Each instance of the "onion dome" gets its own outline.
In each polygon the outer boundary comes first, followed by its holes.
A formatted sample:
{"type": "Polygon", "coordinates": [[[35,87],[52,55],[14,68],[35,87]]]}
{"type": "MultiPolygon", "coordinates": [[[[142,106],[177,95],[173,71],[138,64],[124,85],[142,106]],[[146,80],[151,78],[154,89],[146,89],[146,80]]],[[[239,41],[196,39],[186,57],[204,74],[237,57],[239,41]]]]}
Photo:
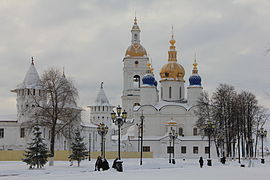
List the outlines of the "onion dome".
{"type": "Polygon", "coordinates": [[[147,53],[144,47],[138,43],[133,43],[135,44],[130,45],[126,51],[126,52],[125,56],[129,56],[133,57],[136,56],[134,57],[141,56],[147,56],[147,53]]]}
{"type": "Polygon", "coordinates": [[[135,16],[134,23],[134,24],[131,31],[132,35],[131,45],[127,48],[125,56],[135,57],[142,56],[147,56],[147,53],[145,49],[140,43],[140,31],[141,33],[139,26],[138,26],[136,17],[135,16]]]}
{"type": "Polygon", "coordinates": [[[193,67],[192,74],[189,79],[190,86],[201,86],[201,78],[198,73],[197,65],[198,65],[196,61],[196,57],[195,60],[193,64],[193,67]]]}
{"type": "Polygon", "coordinates": [[[174,45],[177,42],[173,39],[173,35],[172,34],[172,38],[170,41],[170,45],[171,43],[170,49],[168,52],[169,57],[168,59],[168,63],[163,66],[160,71],[160,75],[162,79],[174,80],[179,81],[184,81],[183,77],[184,79],[185,72],[184,68],[179,64],[177,62],[177,52],[174,45]]]}
{"type": "Polygon", "coordinates": [[[155,81],[156,81],[153,75],[151,74],[147,74],[143,76],[145,77],[142,78],[143,85],[146,85],[155,86],[155,81]]]}

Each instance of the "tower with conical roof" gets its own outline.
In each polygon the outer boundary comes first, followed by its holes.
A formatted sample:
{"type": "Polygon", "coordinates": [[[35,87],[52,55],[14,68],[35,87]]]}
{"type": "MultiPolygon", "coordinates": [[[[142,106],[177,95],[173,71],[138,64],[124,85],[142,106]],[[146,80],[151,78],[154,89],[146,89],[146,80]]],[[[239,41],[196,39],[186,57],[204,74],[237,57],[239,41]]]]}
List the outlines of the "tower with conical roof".
{"type": "Polygon", "coordinates": [[[193,105],[195,105],[197,101],[201,95],[203,87],[202,86],[201,82],[201,78],[199,74],[198,75],[198,70],[197,66],[198,66],[196,59],[196,54],[195,56],[193,66],[192,74],[189,78],[189,86],[187,88],[187,96],[188,104],[193,105]]]}
{"type": "Polygon", "coordinates": [[[94,124],[104,123],[105,124],[109,127],[111,127],[111,113],[114,107],[110,104],[108,99],[105,93],[103,85],[105,83],[101,82],[101,84],[100,89],[98,93],[95,101],[93,105],[88,106],[90,109],[90,122],[94,124]]]}
{"type": "Polygon", "coordinates": [[[137,18],[135,17],[133,26],[131,32],[132,37],[131,38],[131,45],[127,48],[125,56],[123,60],[124,65],[123,70],[123,82],[122,103],[123,109],[126,110],[127,114],[128,114],[128,118],[132,118],[133,116],[133,107],[137,105],[140,105],[140,88],[142,84],[142,78],[146,73],[148,69],[147,64],[149,61],[146,50],[145,49],[141,44],[140,37],[140,33],[141,31],[137,23],[137,18]]]}
{"type": "Polygon", "coordinates": [[[17,104],[17,112],[18,122],[20,123],[31,120],[31,113],[33,113],[36,106],[45,102],[44,96],[44,92],[42,90],[41,81],[38,73],[35,67],[34,63],[34,59],[32,57],[32,61],[28,70],[25,76],[24,80],[21,84],[17,85],[17,87],[10,91],[17,94],[17,100],[16,98],[17,104]]]}
{"type": "Polygon", "coordinates": [[[170,48],[168,52],[168,63],[164,65],[163,66],[160,71],[160,75],[161,79],[160,81],[161,87],[161,99],[165,101],[176,102],[181,100],[184,99],[185,91],[184,83],[185,83],[184,79],[185,71],[183,67],[179,64],[177,62],[177,52],[175,49],[175,45],[176,41],[174,40],[174,36],[172,32],[172,37],[170,41],[170,48]]]}

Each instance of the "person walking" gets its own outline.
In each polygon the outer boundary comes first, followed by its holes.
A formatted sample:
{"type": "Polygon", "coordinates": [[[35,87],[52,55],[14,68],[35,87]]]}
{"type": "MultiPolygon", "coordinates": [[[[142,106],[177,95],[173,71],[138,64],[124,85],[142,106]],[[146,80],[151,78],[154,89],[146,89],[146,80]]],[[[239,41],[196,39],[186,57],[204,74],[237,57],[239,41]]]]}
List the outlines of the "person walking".
{"type": "Polygon", "coordinates": [[[104,158],[102,162],[102,167],[103,171],[106,170],[110,169],[108,161],[104,158]]]}
{"type": "Polygon", "coordinates": [[[116,169],[116,163],[118,160],[118,158],[116,158],[113,162],[112,168],[116,169]]]}
{"type": "Polygon", "coordinates": [[[202,157],[200,157],[199,162],[201,169],[203,166],[203,164],[204,162],[202,157]]]}
{"type": "Polygon", "coordinates": [[[98,156],[95,164],[95,171],[97,171],[98,170],[99,172],[102,165],[102,160],[101,156],[98,156]]]}

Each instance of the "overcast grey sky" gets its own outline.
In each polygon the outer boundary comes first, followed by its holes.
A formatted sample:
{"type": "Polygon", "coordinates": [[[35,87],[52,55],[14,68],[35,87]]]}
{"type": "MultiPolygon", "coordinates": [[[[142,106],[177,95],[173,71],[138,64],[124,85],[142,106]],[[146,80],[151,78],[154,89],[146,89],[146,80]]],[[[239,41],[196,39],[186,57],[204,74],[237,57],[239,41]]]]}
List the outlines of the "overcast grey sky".
{"type": "Polygon", "coordinates": [[[142,44],[150,54],[155,72],[155,76],[159,80],[159,69],[166,63],[172,24],[173,24],[179,63],[183,65],[186,71],[185,79],[188,86],[188,79],[191,73],[194,51],[197,51],[197,59],[204,89],[211,92],[221,83],[227,83],[233,85],[239,90],[247,90],[257,95],[260,104],[270,108],[270,99],[266,97],[266,92],[270,90],[269,78],[270,66],[270,54],[265,53],[270,44],[270,0],[147,0],[141,1],[113,0],[5,0],[0,0],[0,93],[0,114],[16,114],[16,95],[9,91],[22,82],[31,62],[31,56],[34,56],[36,67],[40,75],[46,69],[51,66],[60,68],[65,67],[66,75],[71,77],[75,82],[80,94],[80,106],[85,107],[94,101],[99,89],[100,82],[104,81],[105,90],[111,103],[115,105],[121,103],[123,58],[127,48],[130,44],[131,33],[130,32],[133,22],[135,9],[137,13],[138,23],[141,29],[141,40],[142,44]]]}

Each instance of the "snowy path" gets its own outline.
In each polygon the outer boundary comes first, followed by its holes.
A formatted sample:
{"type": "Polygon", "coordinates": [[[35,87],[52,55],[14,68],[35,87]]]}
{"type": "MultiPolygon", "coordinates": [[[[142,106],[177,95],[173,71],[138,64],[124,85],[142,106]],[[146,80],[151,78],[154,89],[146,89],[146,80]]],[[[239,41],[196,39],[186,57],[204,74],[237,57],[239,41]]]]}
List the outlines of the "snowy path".
{"type": "MultiPolygon", "coordinates": [[[[254,161],[255,167],[247,168],[249,167],[241,168],[237,162],[230,162],[225,165],[223,165],[216,161],[214,161],[212,167],[205,166],[201,169],[198,165],[198,160],[185,160],[187,161],[177,160],[177,165],[169,165],[167,159],[145,159],[142,167],[139,166],[139,159],[124,159],[124,172],[120,173],[113,170],[97,172],[93,171],[94,167],[94,160],[82,162],[81,168],[76,166],[70,167],[68,162],[55,162],[55,166],[53,167],[46,166],[45,169],[37,170],[29,170],[25,164],[21,162],[0,162],[0,180],[9,180],[13,179],[20,180],[61,180],[87,180],[91,179],[98,180],[139,180],[137,179],[146,180],[150,179],[159,180],[175,179],[192,180],[217,180],[215,179],[222,180],[234,179],[241,180],[253,180],[256,178],[262,178],[269,179],[270,175],[270,162],[268,159],[264,165],[259,163],[259,161],[254,161]]],[[[246,166],[249,162],[245,162],[246,166]]]]}

